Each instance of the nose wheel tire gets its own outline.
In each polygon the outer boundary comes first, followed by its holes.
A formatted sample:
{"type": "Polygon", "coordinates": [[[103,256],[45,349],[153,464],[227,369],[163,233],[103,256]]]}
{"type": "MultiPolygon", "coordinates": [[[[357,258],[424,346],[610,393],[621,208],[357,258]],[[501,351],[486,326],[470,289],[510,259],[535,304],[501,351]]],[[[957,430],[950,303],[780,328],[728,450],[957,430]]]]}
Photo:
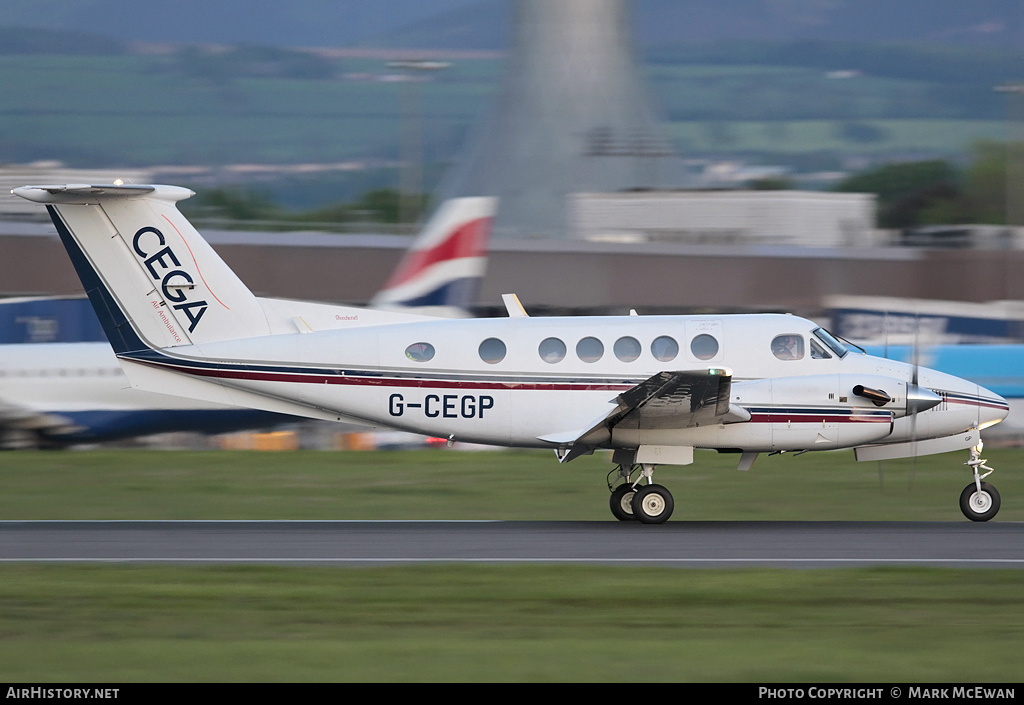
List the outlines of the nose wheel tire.
{"type": "Polygon", "coordinates": [[[633,514],[641,523],[650,524],[661,524],[668,520],[674,510],[674,501],[670,492],[663,485],[651,484],[637,488],[631,503],[633,514]]]}
{"type": "Polygon", "coordinates": [[[635,491],[631,484],[627,482],[617,487],[612,491],[610,499],[610,508],[613,515],[620,521],[635,521],[637,517],[633,514],[632,501],[635,491]]]}
{"type": "Polygon", "coordinates": [[[980,493],[976,485],[973,481],[965,487],[960,498],[960,507],[965,517],[976,522],[984,522],[993,518],[998,512],[1001,502],[999,492],[990,484],[985,482],[981,483],[980,493]]]}

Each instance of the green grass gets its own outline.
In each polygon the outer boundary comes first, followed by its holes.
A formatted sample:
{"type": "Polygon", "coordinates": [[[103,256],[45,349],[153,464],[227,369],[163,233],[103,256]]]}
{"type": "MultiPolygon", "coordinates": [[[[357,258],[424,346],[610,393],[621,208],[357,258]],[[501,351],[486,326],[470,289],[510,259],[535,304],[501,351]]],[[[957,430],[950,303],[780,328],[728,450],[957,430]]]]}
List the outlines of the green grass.
{"type": "MultiPolygon", "coordinates": [[[[348,80],[342,74],[363,71],[376,75],[389,72],[383,61],[339,64],[339,77],[321,80],[227,76],[206,78],[183,74],[174,62],[154,57],[0,56],[0,90],[5,98],[0,108],[0,151],[10,161],[8,151],[57,158],[85,168],[108,165],[326,162],[395,157],[398,153],[401,113],[401,85],[389,82],[348,80]]],[[[473,60],[473,71],[455,70],[423,88],[424,128],[464,131],[485,107],[499,70],[494,60],[473,60]]],[[[24,156],[23,162],[40,156],[24,156]]]]}
{"type": "MultiPolygon", "coordinates": [[[[537,451],[458,452],[441,449],[397,452],[341,452],[303,451],[282,453],[100,450],[77,452],[7,452],[0,454],[0,519],[422,519],[611,520],[605,478],[612,465],[606,452],[559,465],[552,453],[537,451]]],[[[749,473],[735,470],[738,456],[698,451],[693,466],[660,468],[654,477],[672,491],[677,502],[673,521],[754,520],[963,520],[958,505],[959,493],[972,477],[963,464],[967,451],[918,459],[858,464],[849,451],[761,457],[749,473]]],[[[1019,471],[1024,451],[992,449],[984,453],[996,471],[989,479],[1004,496],[998,521],[1024,520],[1024,476],[1019,471]]]]}
{"type": "MultiPolygon", "coordinates": [[[[644,681],[806,682],[1013,682],[1018,678],[1024,614],[1019,608],[1020,571],[894,568],[806,570],[702,569],[535,565],[441,565],[376,568],[339,567],[50,565],[0,564],[0,680],[14,682],[382,681],[621,681],[641,673],[644,681]]],[[[613,521],[607,507],[608,456],[583,457],[564,466],[540,452],[207,452],[98,450],[77,452],[8,452],[0,454],[0,519],[482,519],[613,521]]],[[[698,452],[693,467],[660,469],[656,475],[676,496],[675,520],[962,520],[956,501],[969,476],[960,453],[879,465],[854,463],[850,452],[761,458],[747,474],[735,471],[735,456],[698,452]]],[[[986,452],[1005,502],[996,521],[1022,520],[1021,450],[986,452]]]]}
{"type": "Polygon", "coordinates": [[[669,128],[671,138],[679,145],[696,150],[717,147],[725,151],[790,154],[795,155],[849,151],[864,154],[883,154],[895,151],[910,151],[931,154],[967,153],[977,142],[986,140],[999,141],[1006,139],[1006,122],[999,120],[903,119],[867,119],[853,121],[878,131],[878,140],[854,144],[841,135],[841,121],[811,120],[674,121],[669,128]]]}
{"type": "Polygon", "coordinates": [[[847,681],[882,682],[1015,681],[1019,676],[1019,646],[1024,635],[1024,616],[1019,608],[1018,571],[869,570],[789,571],[713,571],[529,566],[507,567],[468,566],[371,569],[200,568],[3,566],[0,572],[0,679],[10,682],[137,681],[620,681],[639,672],[645,681],[847,681]]]}

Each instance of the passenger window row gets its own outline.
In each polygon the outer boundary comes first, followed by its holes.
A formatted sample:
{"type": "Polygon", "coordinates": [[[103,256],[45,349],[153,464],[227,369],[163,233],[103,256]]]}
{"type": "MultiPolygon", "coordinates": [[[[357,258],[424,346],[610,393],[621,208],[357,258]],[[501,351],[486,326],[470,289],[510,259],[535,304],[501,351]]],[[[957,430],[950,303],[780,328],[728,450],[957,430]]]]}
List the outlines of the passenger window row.
{"type": "MultiPolygon", "coordinates": [[[[587,363],[593,363],[603,359],[605,352],[604,343],[596,337],[588,336],[576,342],[575,353],[578,359],[587,363]]],[[[550,364],[556,364],[564,360],[568,352],[567,344],[557,337],[548,337],[538,345],[538,353],[541,359],[550,364]]],[[[690,352],[699,360],[710,360],[718,354],[720,348],[718,340],[709,334],[699,334],[690,341],[690,352]]],[[[640,357],[643,349],[641,343],[634,337],[624,336],[617,339],[612,347],[613,354],[621,362],[633,362],[640,357]]],[[[679,354],[679,345],[675,339],[669,336],[659,336],[650,343],[650,353],[659,362],[673,361],[679,354]]],[[[488,338],[481,343],[478,350],[481,360],[490,364],[500,363],[507,354],[506,344],[498,338],[488,338]]],[[[405,351],[407,358],[416,362],[427,362],[435,356],[435,347],[429,343],[419,342],[408,346],[405,351]]]]}

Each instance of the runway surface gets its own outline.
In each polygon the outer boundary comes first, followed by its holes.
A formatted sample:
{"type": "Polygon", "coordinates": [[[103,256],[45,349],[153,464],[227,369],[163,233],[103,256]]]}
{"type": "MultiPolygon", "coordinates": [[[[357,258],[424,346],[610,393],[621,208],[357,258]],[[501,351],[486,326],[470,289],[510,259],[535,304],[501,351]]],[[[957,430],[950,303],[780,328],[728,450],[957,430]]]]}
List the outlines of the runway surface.
{"type": "Polygon", "coordinates": [[[658,526],[613,522],[393,522],[291,521],[0,521],[0,562],[134,562],[141,563],[397,565],[423,563],[539,563],[649,565],[685,567],[746,567],[767,566],[797,568],[894,565],[1024,568],[1024,523],[918,522],[672,522],[658,526]]]}

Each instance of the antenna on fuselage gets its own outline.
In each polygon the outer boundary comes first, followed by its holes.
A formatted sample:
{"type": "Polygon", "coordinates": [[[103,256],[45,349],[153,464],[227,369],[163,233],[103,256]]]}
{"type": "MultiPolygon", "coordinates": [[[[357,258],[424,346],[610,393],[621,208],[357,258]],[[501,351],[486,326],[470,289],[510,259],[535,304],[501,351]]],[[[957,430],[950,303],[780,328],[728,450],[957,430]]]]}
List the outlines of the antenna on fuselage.
{"type": "Polygon", "coordinates": [[[508,294],[503,294],[502,299],[508,313],[509,317],[529,317],[529,316],[516,294],[512,293],[508,294]]]}

